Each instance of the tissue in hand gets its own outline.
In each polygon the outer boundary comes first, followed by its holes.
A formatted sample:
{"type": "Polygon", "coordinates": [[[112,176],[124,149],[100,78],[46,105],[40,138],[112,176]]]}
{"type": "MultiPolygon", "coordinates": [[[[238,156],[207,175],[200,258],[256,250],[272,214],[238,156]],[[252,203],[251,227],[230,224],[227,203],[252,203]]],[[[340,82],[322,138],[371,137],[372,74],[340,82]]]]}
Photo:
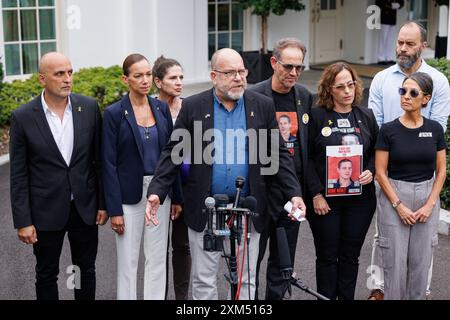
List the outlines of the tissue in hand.
{"type": "MultiPolygon", "coordinates": [[[[303,215],[303,211],[297,208],[294,215],[295,219],[300,222],[306,221],[306,218],[301,216],[303,215]]],[[[290,201],[285,204],[284,209],[286,211],[289,213],[291,213],[292,209],[292,203],[290,201]]]]}

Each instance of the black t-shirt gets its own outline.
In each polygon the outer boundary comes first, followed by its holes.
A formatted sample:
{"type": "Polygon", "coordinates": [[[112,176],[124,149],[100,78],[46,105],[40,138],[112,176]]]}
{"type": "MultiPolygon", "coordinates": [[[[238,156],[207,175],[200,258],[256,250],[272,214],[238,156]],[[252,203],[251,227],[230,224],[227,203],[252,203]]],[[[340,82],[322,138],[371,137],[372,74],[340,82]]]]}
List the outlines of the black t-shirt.
{"type": "Polygon", "coordinates": [[[419,128],[411,129],[406,127],[397,119],[382,126],[378,138],[375,149],[389,151],[388,172],[388,176],[395,180],[417,183],[429,180],[433,177],[436,167],[436,162],[437,152],[446,149],[446,146],[443,129],[438,122],[424,118],[424,124],[419,128]]]}
{"type": "Polygon", "coordinates": [[[282,94],[272,91],[273,98],[276,110],[277,119],[282,136],[285,141],[285,145],[294,159],[294,163],[297,175],[300,179],[302,175],[301,147],[299,138],[301,133],[300,131],[294,89],[292,89],[288,94],[282,94]]]}
{"type": "Polygon", "coordinates": [[[330,138],[327,145],[331,146],[336,145],[358,145],[362,144],[361,131],[355,117],[354,112],[344,113],[333,112],[334,121],[328,124],[331,129],[331,133],[330,138]]]}

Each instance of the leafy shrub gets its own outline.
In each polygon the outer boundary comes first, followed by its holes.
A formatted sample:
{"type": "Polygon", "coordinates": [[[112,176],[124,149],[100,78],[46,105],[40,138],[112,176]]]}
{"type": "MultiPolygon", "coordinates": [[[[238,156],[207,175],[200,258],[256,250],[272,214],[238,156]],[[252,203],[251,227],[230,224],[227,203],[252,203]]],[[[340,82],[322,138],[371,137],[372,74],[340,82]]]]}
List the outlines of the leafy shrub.
{"type": "MultiPolygon", "coordinates": [[[[442,191],[441,196],[441,203],[443,208],[450,209],[450,165],[449,167],[450,159],[450,155],[448,152],[447,157],[447,178],[442,191]]],[[[444,58],[439,59],[435,59],[427,61],[428,64],[434,67],[440,71],[448,78],[450,84],[450,61],[444,58]]],[[[449,119],[447,129],[445,136],[447,145],[450,149],[450,117],[449,119]]]]}
{"type": "MultiPolygon", "coordinates": [[[[107,106],[121,99],[123,95],[127,92],[127,88],[120,79],[122,72],[121,66],[113,66],[108,68],[97,67],[82,69],[73,75],[74,86],[73,87],[73,92],[79,94],[92,97],[97,100],[102,110],[107,106]]],[[[41,93],[42,87],[38,81],[38,76],[35,74],[29,79],[22,81],[15,81],[11,83],[4,83],[4,85],[0,90],[0,126],[4,125],[9,123],[12,111],[24,104],[28,102],[41,93]]],[[[151,93],[155,93],[153,88],[151,93]]]]}

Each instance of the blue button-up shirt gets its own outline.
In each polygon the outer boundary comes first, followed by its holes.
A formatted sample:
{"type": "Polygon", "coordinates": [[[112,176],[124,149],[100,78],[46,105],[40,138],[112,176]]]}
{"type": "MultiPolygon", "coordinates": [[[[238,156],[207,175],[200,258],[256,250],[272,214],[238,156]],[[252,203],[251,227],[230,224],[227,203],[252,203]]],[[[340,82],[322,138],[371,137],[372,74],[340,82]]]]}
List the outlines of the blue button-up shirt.
{"type": "Polygon", "coordinates": [[[232,197],[236,195],[235,179],[239,176],[245,177],[246,181],[243,189],[241,195],[245,197],[249,194],[248,167],[248,150],[246,116],[244,101],[243,97],[237,101],[233,110],[229,112],[220,102],[214,91],[214,161],[212,169],[212,183],[211,194],[226,194],[232,197]]]}
{"type": "MultiPolygon", "coordinates": [[[[374,78],[370,87],[369,106],[373,111],[379,126],[385,123],[395,120],[403,114],[403,110],[401,107],[400,97],[398,90],[401,86],[406,76],[397,64],[378,73],[374,78]]],[[[439,122],[445,131],[447,126],[447,120],[450,113],[450,91],[448,79],[440,72],[436,69],[430,66],[423,60],[418,72],[428,73],[433,81],[433,89],[432,98],[426,108],[422,108],[422,115],[427,118],[439,122]]]]}

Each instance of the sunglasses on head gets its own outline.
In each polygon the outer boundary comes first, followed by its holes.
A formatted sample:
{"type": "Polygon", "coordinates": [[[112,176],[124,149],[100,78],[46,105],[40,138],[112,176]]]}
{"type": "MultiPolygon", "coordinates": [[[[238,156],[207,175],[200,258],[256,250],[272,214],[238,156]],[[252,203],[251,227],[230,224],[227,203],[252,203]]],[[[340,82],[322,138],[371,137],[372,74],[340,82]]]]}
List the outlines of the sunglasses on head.
{"type": "Polygon", "coordinates": [[[401,87],[400,87],[398,91],[401,96],[403,96],[409,93],[410,97],[415,98],[419,96],[422,91],[415,89],[414,88],[409,90],[405,88],[401,87]]]}
{"type": "Polygon", "coordinates": [[[287,72],[291,72],[295,67],[296,72],[299,73],[304,71],[305,67],[305,65],[300,64],[302,65],[285,64],[280,61],[277,61],[277,63],[281,65],[287,72]]]}

